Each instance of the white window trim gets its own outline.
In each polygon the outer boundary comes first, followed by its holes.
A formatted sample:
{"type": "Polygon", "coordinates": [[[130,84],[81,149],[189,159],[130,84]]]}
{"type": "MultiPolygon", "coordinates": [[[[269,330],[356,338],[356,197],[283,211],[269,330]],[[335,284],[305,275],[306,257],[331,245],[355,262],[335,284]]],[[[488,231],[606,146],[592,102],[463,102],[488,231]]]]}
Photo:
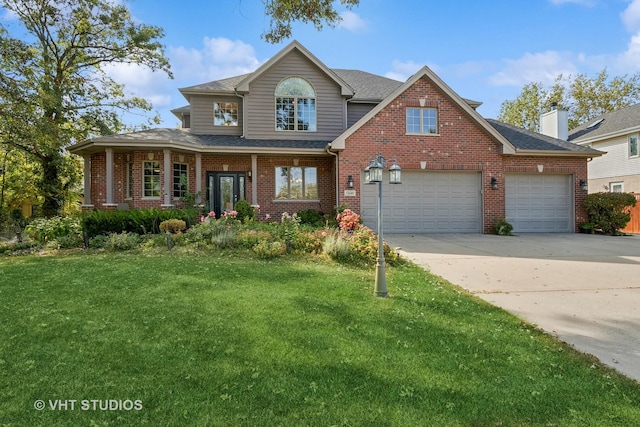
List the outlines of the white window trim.
{"type": "Polygon", "coordinates": [[[616,192],[612,190],[614,186],[620,186],[620,192],[623,193],[624,191],[624,182],[622,181],[618,181],[614,182],[610,182],[609,185],[609,191],[612,192],[616,192]]]}
{"type": "Polygon", "coordinates": [[[405,135],[435,136],[439,136],[439,112],[438,108],[434,107],[407,107],[405,110],[405,135]],[[434,110],[436,113],[436,122],[435,127],[436,133],[423,132],[423,112],[427,110],[434,110]],[[408,132],[407,125],[406,121],[408,116],[408,111],[411,110],[419,110],[420,112],[419,122],[421,131],[417,133],[413,132],[408,132]]]}
{"type": "Polygon", "coordinates": [[[237,127],[239,124],[239,103],[235,101],[216,101],[212,103],[213,109],[213,123],[214,127],[237,127]],[[227,121],[223,124],[217,124],[215,123],[216,119],[215,114],[215,106],[216,104],[220,105],[221,103],[230,104],[235,104],[235,112],[236,110],[235,116],[236,120],[235,124],[227,124],[227,121]]]}
{"type": "Polygon", "coordinates": [[[161,179],[162,173],[161,169],[160,162],[156,160],[144,160],[142,164],[142,184],[141,182],[142,190],[142,195],[141,199],[146,200],[161,200],[162,192],[162,183],[161,179]],[[145,163],[157,163],[160,170],[159,179],[160,187],[160,195],[156,196],[145,196],[145,163]]]}
{"type": "Polygon", "coordinates": [[[638,134],[632,134],[628,136],[627,141],[628,141],[627,148],[627,153],[629,158],[636,158],[640,157],[640,148],[638,134]],[[631,154],[631,139],[635,137],[636,145],[636,154],[634,155],[631,154]]]}
{"type": "Polygon", "coordinates": [[[175,165],[180,165],[185,166],[186,172],[186,176],[187,180],[185,193],[189,192],[189,167],[188,163],[178,162],[173,162],[172,165],[172,185],[171,194],[173,199],[175,200],[179,200],[179,199],[184,196],[175,196],[175,181],[174,183],[175,175],[175,165]]]}
{"type": "Polygon", "coordinates": [[[133,180],[134,170],[132,161],[127,161],[125,164],[125,200],[131,200],[134,198],[133,191],[133,180]],[[129,190],[131,189],[131,195],[129,191],[129,190]]]}

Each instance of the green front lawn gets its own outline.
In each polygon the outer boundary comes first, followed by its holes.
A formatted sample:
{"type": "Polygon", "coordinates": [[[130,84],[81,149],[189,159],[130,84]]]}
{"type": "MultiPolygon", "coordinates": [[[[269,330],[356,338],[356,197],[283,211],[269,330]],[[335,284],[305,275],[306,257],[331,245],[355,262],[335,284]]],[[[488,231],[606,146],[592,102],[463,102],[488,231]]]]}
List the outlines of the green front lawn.
{"type": "Polygon", "coordinates": [[[516,318],[411,265],[388,269],[389,299],[373,297],[373,268],[359,269],[309,257],[266,261],[231,253],[138,253],[80,254],[0,258],[0,426],[420,426],[640,426],[640,384],[631,381],[516,318]],[[64,410],[50,408],[57,399],[78,401],[64,410]],[[100,404],[122,406],[117,410],[100,410],[100,404]],[[35,401],[44,400],[45,410],[35,410],[35,401]]]}

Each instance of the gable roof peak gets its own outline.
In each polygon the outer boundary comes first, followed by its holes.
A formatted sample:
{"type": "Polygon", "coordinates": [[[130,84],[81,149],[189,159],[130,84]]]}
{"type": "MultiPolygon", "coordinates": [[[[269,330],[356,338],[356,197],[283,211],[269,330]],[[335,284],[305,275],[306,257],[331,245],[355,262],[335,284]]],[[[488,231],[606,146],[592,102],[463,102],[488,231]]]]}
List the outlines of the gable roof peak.
{"type": "Polygon", "coordinates": [[[249,92],[249,87],[252,82],[268,70],[275,64],[295,50],[299,52],[320,69],[341,87],[341,95],[351,97],[356,93],[354,89],[301,44],[297,40],[293,40],[275,55],[268,60],[238,83],[235,88],[238,93],[245,93],[249,92]]]}

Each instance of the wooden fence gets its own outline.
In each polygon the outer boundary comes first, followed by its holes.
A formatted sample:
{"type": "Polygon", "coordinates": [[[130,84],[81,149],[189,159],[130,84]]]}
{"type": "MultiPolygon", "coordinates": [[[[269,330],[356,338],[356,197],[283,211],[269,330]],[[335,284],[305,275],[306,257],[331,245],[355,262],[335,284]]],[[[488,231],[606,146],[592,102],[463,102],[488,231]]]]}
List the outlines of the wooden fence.
{"type": "Polygon", "coordinates": [[[625,228],[619,231],[626,233],[640,233],[640,193],[633,193],[637,201],[635,207],[631,208],[630,212],[631,214],[631,218],[629,222],[625,228]]]}

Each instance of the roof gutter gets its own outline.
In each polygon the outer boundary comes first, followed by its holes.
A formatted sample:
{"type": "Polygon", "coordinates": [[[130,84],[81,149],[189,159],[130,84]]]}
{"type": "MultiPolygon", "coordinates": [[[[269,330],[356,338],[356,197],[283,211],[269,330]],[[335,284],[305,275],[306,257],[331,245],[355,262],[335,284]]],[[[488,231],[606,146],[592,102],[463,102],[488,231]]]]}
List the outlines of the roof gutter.
{"type": "Polygon", "coordinates": [[[600,151],[596,150],[584,151],[586,152],[578,151],[567,151],[545,150],[528,150],[516,149],[515,155],[519,156],[552,157],[585,157],[589,158],[601,156],[607,153],[600,151]]]}

